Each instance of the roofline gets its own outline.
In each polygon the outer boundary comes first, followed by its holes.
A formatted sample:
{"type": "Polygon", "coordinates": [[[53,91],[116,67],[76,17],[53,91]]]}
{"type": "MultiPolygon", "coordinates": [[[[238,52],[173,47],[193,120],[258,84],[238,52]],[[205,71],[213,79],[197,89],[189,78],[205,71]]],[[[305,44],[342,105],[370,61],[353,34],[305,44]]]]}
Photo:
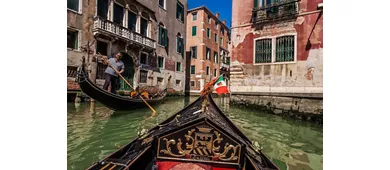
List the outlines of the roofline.
{"type": "Polygon", "coordinates": [[[196,11],[201,10],[203,9],[205,12],[209,14],[209,17],[211,14],[212,18],[214,18],[219,23],[225,27],[225,30],[226,28],[229,32],[230,30],[230,28],[225,24],[223,24],[221,20],[215,16],[216,15],[212,13],[211,10],[209,10],[205,5],[201,5],[203,6],[196,7],[192,9],[188,9],[187,11],[187,15],[191,13],[192,12],[196,11]]]}

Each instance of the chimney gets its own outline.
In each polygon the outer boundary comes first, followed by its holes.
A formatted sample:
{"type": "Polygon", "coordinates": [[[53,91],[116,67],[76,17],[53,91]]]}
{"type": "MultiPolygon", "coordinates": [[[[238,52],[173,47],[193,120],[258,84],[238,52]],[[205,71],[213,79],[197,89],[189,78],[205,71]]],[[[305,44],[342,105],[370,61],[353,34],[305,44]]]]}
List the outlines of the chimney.
{"type": "Polygon", "coordinates": [[[226,20],[222,20],[222,22],[225,26],[226,24],[226,20]]]}
{"type": "Polygon", "coordinates": [[[219,11],[218,13],[217,11],[215,16],[219,19],[220,15],[219,11]]]}

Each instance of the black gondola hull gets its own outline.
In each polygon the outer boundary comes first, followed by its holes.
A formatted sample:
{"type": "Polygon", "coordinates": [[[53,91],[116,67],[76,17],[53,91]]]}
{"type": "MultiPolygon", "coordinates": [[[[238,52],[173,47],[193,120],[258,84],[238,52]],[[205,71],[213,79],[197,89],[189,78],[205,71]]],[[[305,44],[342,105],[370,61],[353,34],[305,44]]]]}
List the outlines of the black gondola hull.
{"type": "MultiPolygon", "coordinates": [[[[142,99],[136,99],[111,93],[99,87],[95,84],[89,80],[88,76],[85,72],[84,74],[83,68],[80,68],[77,80],[81,90],[84,93],[88,96],[101,103],[112,110],[121,111],[139,109],[148,107],[142,99]]],[[[153,105],[158,103],[161,102],[166,95],[167,94],[167,90],[165,89],[160,96],[160,97],[153,99],[144,99],[146,100],[148,104],[153,105]]]]}

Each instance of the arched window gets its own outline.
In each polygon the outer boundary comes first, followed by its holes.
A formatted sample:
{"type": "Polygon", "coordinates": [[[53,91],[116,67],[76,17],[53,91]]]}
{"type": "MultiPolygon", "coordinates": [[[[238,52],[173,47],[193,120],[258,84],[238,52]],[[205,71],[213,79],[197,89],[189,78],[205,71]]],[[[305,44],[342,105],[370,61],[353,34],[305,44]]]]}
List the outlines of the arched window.
{"type": "Polygon", "coordinates": [[[160,22],[159,25],[159,33],[158,44],[163,46],[166,47],[168,46],[168,32],[163,23],[160,22]]]}
{"type": "Polygon", "coordinates": [[[142,13],[140,29],[140,33],[145,36],[148,36],[148,27],[149,15],[147,13],[143,12],[142,13]]]}
{"type": "Polygon", "coordinates": [[[137,29],[138,10],[137,9],[135,6],[131,5],[129,8],[130,10],[128,12],[128,29],[133,30],[131,31],[136,31],[137,29]]]}
{"type": "Polygon", "coordinates": [[[184,53],[184,40],[179,31],[176,36],[176,40],[177,50],[178,53],[183,55],[184,53]]]}

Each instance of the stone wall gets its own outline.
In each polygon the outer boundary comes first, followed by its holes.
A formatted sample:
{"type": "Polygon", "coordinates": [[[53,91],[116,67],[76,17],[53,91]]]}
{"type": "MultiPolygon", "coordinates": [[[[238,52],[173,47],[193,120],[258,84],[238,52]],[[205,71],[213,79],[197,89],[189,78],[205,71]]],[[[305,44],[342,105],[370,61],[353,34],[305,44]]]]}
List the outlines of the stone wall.
{"type": "Polygon", "coordinates": [[[323,21],[322,12],[317,10],[317,6],[322,0],[311,1],[307,0],[300,1],[298,7],[299,10],[296,18],[282,21],[274,21],[270,23],[251,23],[252,14],[253,0],[233,0],[232,31],[232,59],[230,75],[231,89],[232,92],[264,92],[287,93],[322,93],[323,79],[323,21]],[[294,61],[282,62],[275,62],[275,38],[291,34],[295,37],[294,44],[294,61]],[[254,45],[256,39],[271,38],[273,42],[272,50],[273,60],[271,63],[254,63],[255,53],[254,45]]]}
{"type": "Polygon", "coordinates": [[[323,102],[322,98],[313,98],[291,97],[270,96],[256,95],[239,95],[235,94],[230,97],[231,104],[242,105],[257,108],[268,112],[273,114],[305,120],[320,124],[324,123],[323,122],[323,102]]]}

